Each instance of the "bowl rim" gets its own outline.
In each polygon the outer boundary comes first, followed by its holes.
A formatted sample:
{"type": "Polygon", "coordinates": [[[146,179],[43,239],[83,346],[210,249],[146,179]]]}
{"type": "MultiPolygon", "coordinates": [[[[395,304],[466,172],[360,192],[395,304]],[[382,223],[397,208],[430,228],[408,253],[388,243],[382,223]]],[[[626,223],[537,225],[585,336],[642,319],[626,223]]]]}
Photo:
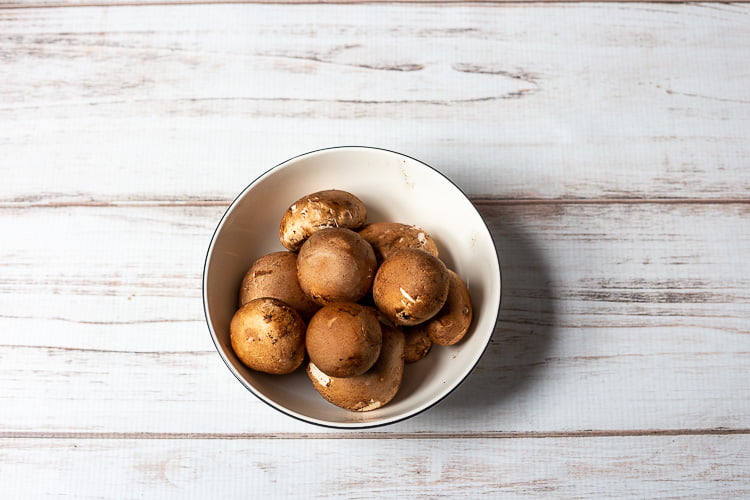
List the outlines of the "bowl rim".
{"type": "Polygon", "coordinates": [[[499,321],[503,298],[502,267],[496,241],[487,223],[467,194],[449,177],[430,165],[409,155],[385,148],[372,146],[352,145],[341,145],[316,149],[293,156],[267,169],[252,180],[238,193],[224,211],[213,232],[205,254],[202,277],[202,300],[205,320],[215,348],[225,365],[243,387],[268,406],[296,420],[325,428],[353,430],[370,429],[398,423],[414,417],[436,406],[443,401],[467,380],[485,354],[491,342],[499,321]],[[418,409],[400,416],[379,421],[342,423],[336,423],[298,414],[280,405],[277,405],[263,397],[243,378],[231,364],[221,349],[215,332],[210,321],[207,297],[207,279],[209,259],[212,255],[216,237],[229,214],[249,189],[273,171],[302,157],[323,152],[343,149],[360,150],[374,150],[388,153],[407,158],[424,166],[438,174],[451,184],[470,204],[481,220],[493,245],[495,258],[498,266],[499,294],[494,327],[476,360],[461,379],[443,395],[418,409]]]}

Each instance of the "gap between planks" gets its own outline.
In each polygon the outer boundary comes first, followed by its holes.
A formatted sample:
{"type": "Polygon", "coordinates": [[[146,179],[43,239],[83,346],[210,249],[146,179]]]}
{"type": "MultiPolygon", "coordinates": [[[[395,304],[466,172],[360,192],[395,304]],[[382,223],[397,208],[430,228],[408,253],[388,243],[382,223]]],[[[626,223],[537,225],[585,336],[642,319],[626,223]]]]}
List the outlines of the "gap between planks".
{"type": "MultiPolygon", "coordinates": [[[[688,205],[692,204],[713,205],[738,205],[750,204],[750,199],[743,198],[721,199],[699,198],[559,198],[552,199],[538,198],[502,198],[468,197],[476,205],[604,205],[627,204],[688,205]]],[[[228,207],[233,201],[229,199],[209,199],[203,200],[197,199],[181,200],[156,200],[68,201],[51,202],[35,201],[0,201],[0,209],[97,207],[228,207]]]]}
{"type": "Polygon", "coordinates": [[[734,435],[750,435],[750,428],[720,428],[621,430],[541,431],[535,432],[483,432],[465,433],[415,432],[411,433],[365,432],[352,431],[348,432],[301,433],[297,432],[283,433],[172,433],[136,432],[0,432],[0,439],[45,439],[78,440],[82,439],[101,440],[217,440],[247,440],[280,439],[288,440],[301,439],[328,439],[333,440],[356,439],[507,439],[582,438],[677,436],[734,435]]]}

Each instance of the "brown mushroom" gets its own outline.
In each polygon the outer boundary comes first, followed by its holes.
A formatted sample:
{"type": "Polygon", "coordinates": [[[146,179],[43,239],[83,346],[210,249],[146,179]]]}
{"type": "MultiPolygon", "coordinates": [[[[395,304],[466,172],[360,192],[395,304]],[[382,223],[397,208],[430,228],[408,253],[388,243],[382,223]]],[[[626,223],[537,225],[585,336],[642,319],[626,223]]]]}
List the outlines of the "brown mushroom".
{"type": "Polygon", "coordinates": [[[354,231],[343,228],[328,228],[315,232],[300,248],[297,261],[298,280],[303,291],[315,302],[322,305],[338,302],[356,302],[366,295],[371,286],[376,266],[376,259],[371,246],[354,231]]]}
{"type": "Polygon", "coordinates": [[[473,309],[468,287],[455,272],[449,270],[450,280],[449,291],[445,304],[437,314],[427,321],[413,328],[423,332],[436,344],[445,346],[457,344],[467,333],[471,324],[473,316],[473,309]]]}
{"type": "Polygon", "coordinates": [[[241,306],[254,299],[262,297],[271,297],[281,300],[299,312],[304,319],[309,319],[320,307],[302,291],[297,276],[297,254],[287,251],[281,251],[268,254],[256,260],[251,266],[245,275],[240,286],[239,305],[241,306]]]}
{"type": "Polygon", "coordinates": [[[405,361],[407,364],[416,362],[424,358],[429,352],[432,346],[432,342],[429,336],[425,330],[420,328],[421,324],[411,327],[406,327],[402,330],[405,336],[405,361]]]}
{"type": "Polygon", "coordinates": [[[381,324],[383,337],[381,353],[375,364],[366,372],[359,376],[344,378],[331,377],[325,374],[312,362],[308,364],[307,373],[315,388],[324,398],[333,404],[352,411],[370,411],[381,407],[390,402],[398,392],[403,378],[404,364],[404,334],[396,328],[381,324]]]}
{"type": "Polygon", "coordinates": [[[449,283],[449,276],[447,268],[439,259],[424,251],[416,249],[402,249],[395,252],[381,264],[376,274],[373,285],[373,298],[379,310],[396,325],[416,325],[434,316],[444,304],[448,293],[449,283]]]}
{"type": "Polygon", "coordinates": [[[278,299],[265,297],[252,300],[237,310],[230,323],[230,339],[233,350],[241,361],[251,369],[272,374],[285,374],[293,372],[302,364],[305,356],[305,323],[297,311],[278,299]]]}
{"type": "Polygon", "coordinates": [[[367,216],[366,208],[362,201],[351,193],[340,190],[324,190],[304,196],[293,203],[285,212],[281,220],[279,231],[280,242],[286,248],[292,251],[297,251],[309,236],[320,229],[337,227],[353,229],[358,229],[365,223],[367,216]]]}
{"type": "Polygon", "coordinates": [[[393,222],[376,222],[367,225],[358,232],[361,236],[372,245],[379,262],[381,262],[397,250],[405,248],[414,248],[423,250],[438,258],[438,249],[433,239],[424,230],[417,226],[393,222]]]}
{"type": "Polygon", "coordinates": [[[354,303],[335,303],[321,308],[311,319],[308,325],[306,335],[306,348],[311,361],[323,372],[329,376],[338,377],[348,377],[360,375],[369,370],[378,358],[381,349],[382,339],[381,328],[374,309],[354,303]]]}

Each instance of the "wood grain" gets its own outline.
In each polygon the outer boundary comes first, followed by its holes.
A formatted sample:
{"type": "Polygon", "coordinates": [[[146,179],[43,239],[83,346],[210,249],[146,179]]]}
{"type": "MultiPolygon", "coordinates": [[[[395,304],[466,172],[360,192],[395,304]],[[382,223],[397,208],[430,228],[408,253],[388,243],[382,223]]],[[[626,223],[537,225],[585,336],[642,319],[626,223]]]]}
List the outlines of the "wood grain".
{"type": "MultiPolygon", "coordinates": [[[[479,203],[479,207],[495,236],[503,264],[504,287],[501,320],[485,356],[469,379],[441,405],[416,418],[380,431],[397,435],[415,432],[449,433],[627,431],[750,428],[750,397],[746,368],[750,360],[748,262],[741,257],[750,251],[749,204],[553,204],[479,203]]],[[[219,434],[315,433],[324,431],[279,415],[246,392],[228,372],[214,350],[203,319],[200,291],[204,251],[224,207],[121,207],[7,208],[0,210],[0,232],[16,235],[0,249],[3,272],[0,284],[0,329],[5,332],[0,352],[0,433],[210,433],[219,434]]]]}
{"type": "Polygon", "coordinates": [[[750,494],[748,460],[749,436],[680,436],[656,437],[567,439],[563,438],[501,440],[483,439],[337,440],[275,439],[246,441],[202,440],[54,440],[20,439],[0,441],[0,481],[11,498],[43,498],[62,496],[90,498],[246,498],[249,492],[258,497],[299,497],[302,491],[307,498],[433,498],[454,497],[459,493],[469,497],[500,496],[512,498],[652,498],[656,499],[741,498],[750,494]],[[396,464],[387,457],[398,457],[396,464]]]}
{"type": "Polygon", "coordinates": [[[747,4],[592,3],[421,2],[151,0],[0,0],[0,314],[0,489],[6,498],[165,498],[248,497],[370,498],[374,497],[741,498],[750,496],[750,326],[750,168],[747,4]],[[211,234],[232,197],[264,170],[297,153],[340,144],[368,144],[402,151],[437,167],[470,195],[492,229],[503,264],[504,291],[501,317],[486,354],[468,380],[435,408],[391,427],[352,433],[318,428],[280,415],[252,396],[232,377],[213,348],[203,316],[200,292],[203,262],[211,234]]]}
{"type": "Polygon", "coordinates": [[[746,66],[749,55],[748,6],[744,4],[520,4],[501,7],[483,4],[213,5],[90,7],[75,9],[21,9],[0,11],[0,124],[0,167],[5,172],[34,172],[5,178],[0,200],[3,205],[222,201],[231,198],[260,173],[295,154],[322,147],[345,144],[365,144],[399,150],[436,166],[475,198],[512,199],[678,199],[747,200],[750,189],[750,143],[747,138],[750,104],[746,66]]]}
{"type": "MultiPolygon", "coordinates": [[[[1,0],[0,9],[45,8],[80,7],[136,6],[163,5],[207,5],[230,4],[280,4],[285,5],[306,4],[361,5],[375,3],[371,0],[1,0]]],[[[486,4],[515,5],[519,4],[518,0],[388,0],[392,4],[486,4]]],[[[543,3],[576,3],[581,0],[555,0],[551,2],[547,0],[526,0],[524,4],[543,3]]],[[[655,3],[648,0],[596,0],[596,3],[606,2],[619,3],[655,3]]],[[[729,0],[719,0],[710,3],[715,4],[724,4],[747,3],[748,0],[741,0],[737,2],[729,0]]],[[[658,3],[683,3],[682,0],[663,0],[658,3]]],[[[595,0],[585,0],[593,3],[595,0]]]]}

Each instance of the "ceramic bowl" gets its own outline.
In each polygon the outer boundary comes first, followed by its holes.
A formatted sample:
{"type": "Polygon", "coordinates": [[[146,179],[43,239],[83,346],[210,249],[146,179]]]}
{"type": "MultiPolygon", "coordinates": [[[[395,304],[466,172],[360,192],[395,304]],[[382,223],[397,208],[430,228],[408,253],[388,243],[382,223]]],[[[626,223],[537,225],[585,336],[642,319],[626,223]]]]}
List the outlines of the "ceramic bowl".
{"type": "Polygon", "coordinates": [[[203,277],[203,297],[206,320],[218,353],[236,378],[254,395],[282,413],[309,423],[338,428],[364,428],[393,423],[413,416],[433,406],[455,389],[470,374],[485,350],[496,324],[501,296],[501,277],[498,256],[488,227],[471,202],[461,190],[440,172],[413,158],[391,151],[367,147],[338,147],[310,152],[293,158],[270,169],[247,186],[231,204],[218,224],[207,252],[203,277]],[[395,398],[381,408],[366,412],[351,412],[332,405],[316,392],[302,367],[293,374],[281,376],[269,375],[246,368],[233,353],[229,338],[229,323],[238,306],[238,289],[244,274],[254,260],[270,252],[284,250],[278,239],[278,226],[284,210],[301,196],[325,189],[339,189],[351,192],[364,202],[368,210],[368,222],[392,221],[421,226],[437,243],[441,259],[468,284],[474,308],[474,321],[465,338],[455,346],[434,346],[428,356],[418,362],[406,365],[403,382],[395,398]]]}

